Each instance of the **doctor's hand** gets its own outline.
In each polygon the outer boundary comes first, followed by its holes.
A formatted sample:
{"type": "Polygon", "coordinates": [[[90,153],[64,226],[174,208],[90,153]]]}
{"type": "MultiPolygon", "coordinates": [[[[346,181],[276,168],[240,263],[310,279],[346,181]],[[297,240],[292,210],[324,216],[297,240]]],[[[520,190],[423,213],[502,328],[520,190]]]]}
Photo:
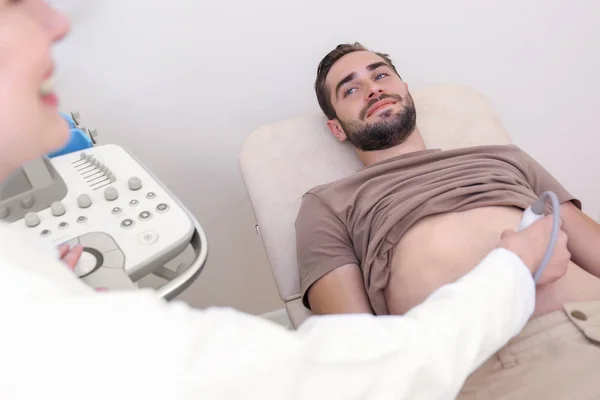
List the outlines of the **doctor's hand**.
{"type": "Polygon", "coordinates": [[[77,245],[72,248],[70,248],[68,244],[62,244],[59,248],[59,258],[72,270],[74,270],[76,265],[79,260],[81,256],[83,251],[83,247],[81,245],[77,245]]]}
{"type": "MultiPolygon", "coordinates": [[[[58,248],[59,252],[59,258],[68,266],[70,270],[74,270],[83,252],[83,246],[77,245],[72,248],[67,244],[63,244],[58,248]]],[[[95,291],[107,291],[107,288],[96,288],[95,291]]]]}
{"type": "MultiPolygon", "coordinates": [[[[520,257],[533,274],[537,271],[545,255],[551,236],[553,220],[553,216],[547,216],[532,224],[527,228],[520,232],[516,232],[512,230],[504,231],[501,236],[501,240],[498,246],[510,250],[520,257]]],[[[566,273],[571,256],[567,246],[568,239],[566,234],[562,229],[562,219],[560,223],[560,228],[555,246],[550,260],[545,270],[537,283],[539,286],[551,283],[561,278],[566,273]]]]}

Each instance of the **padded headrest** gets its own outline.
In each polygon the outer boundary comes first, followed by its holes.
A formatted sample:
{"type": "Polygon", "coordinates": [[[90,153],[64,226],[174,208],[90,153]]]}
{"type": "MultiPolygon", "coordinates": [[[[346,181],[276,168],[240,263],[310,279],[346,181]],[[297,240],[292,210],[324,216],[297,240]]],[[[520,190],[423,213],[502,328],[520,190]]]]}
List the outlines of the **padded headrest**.
{"type": "MultiPolygon", "coordinates": [[[[295,241],[295,222],[302,195],[312,187],[339,179],[358,170],[362,165],[351,145],[338,142],[328,130],[325,116],[320,112],[278,122],[259,128],[246,139],[239,158],[241,171],[261,234],[267,255],[281,298],[286,302],[300,297],[299,273],[297,267],[295,241]]],[[[417,124],[428,148],[448,149],[488,144],[510,144],[510,138],[488,101],[479,93],[469,88],[454,84],[440,84],[416,90],[412,94],[417,111],[417,124]]]]}

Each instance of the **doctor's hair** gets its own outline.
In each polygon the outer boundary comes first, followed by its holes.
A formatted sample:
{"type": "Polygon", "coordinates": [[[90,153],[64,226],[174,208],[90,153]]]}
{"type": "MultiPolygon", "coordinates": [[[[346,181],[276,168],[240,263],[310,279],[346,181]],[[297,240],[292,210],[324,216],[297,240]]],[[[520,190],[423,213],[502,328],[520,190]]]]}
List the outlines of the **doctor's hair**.
{"type": "MultiPolygon", "coordinates": [[[[360,51],[372,51],[370,50],[358,42],[353,43],[355,44],[340,44],[323,58],[319,64],[317,70],[317,75],[314,86],[318,102],[320,107],[329,120],[336,118],[336,113],[331,102],[331,93],[326,86],[326,78],[330,70],[335,63],[344,56],[353,52],[360,51]]],[[[377,52],[372,52],[381,57],[396,74],[400,77],[400,76],[388,54],[377,52]]]]}

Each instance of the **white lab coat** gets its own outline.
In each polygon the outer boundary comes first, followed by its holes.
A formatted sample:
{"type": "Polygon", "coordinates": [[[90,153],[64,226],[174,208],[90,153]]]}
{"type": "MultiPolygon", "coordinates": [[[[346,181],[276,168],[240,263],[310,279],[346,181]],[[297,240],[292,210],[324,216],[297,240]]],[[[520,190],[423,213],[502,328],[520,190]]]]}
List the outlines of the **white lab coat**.
{"type": "Polygon", "coordinates": [[[229,309],[195,310],[180,302],[165,303],[148,291],[124,293],[96,293],[83,284],[56,257],[57,251],[50,246],[24,242],[0,225],[0,399],[8,399],[170,399],[278,399],[412,399],[453,399],[471,372],[521,330],[533,311],[535,286],[530,273],[516,255],[503,249],[496,249],[468,275],[434,293],[426,302],[400,317],[377,317],[365,315],[313,317],[296,331],[289,331],[268,321],[229,309]]]}

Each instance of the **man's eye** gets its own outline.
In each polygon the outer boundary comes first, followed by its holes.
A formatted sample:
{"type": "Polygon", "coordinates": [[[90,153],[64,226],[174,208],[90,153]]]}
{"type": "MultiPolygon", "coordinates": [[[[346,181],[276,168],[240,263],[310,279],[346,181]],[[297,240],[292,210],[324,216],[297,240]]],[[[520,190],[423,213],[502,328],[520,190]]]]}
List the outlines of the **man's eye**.
{"type": "Polygon", "coordinates": [[[386,73],[382,73],[378,74],[375,78],[375,80],[379,80],[383,78],[384,77],[390,76],[386,73]]]}
{"type": "Polygon", "coordinates": [[[352,92],[356,90],[356,88],[351,88],[347,90],[344,93],[344,97],[346,97],[351,94],[355,92],[352,92]]]}

